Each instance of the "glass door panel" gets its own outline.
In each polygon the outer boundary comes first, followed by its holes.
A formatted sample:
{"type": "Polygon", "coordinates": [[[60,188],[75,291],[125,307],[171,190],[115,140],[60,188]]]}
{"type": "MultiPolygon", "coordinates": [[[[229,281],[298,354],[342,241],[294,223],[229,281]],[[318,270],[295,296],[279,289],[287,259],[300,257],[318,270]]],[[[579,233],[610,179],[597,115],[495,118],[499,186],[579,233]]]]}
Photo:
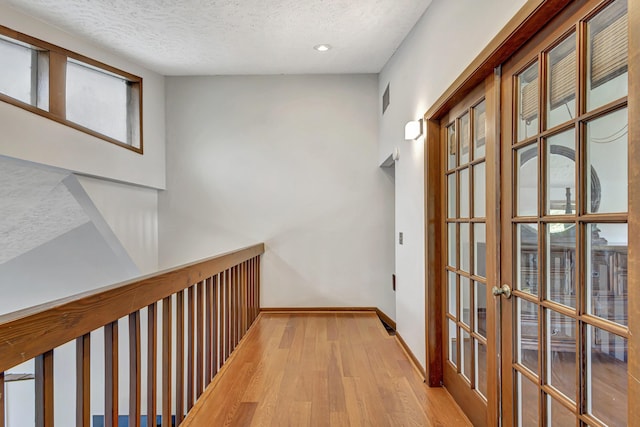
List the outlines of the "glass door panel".
{"type": "Polygon", "coordinates": [[[628,426],[627,409],[630,403],[627,393],[629,333],[629,313],[627,277],[628,240],[629,139],[628,134],[627,0],[599,1],[591,0],[567,9],[559,19],[561,23],[548,30],[503,65],[502,176],[506,196],[502,205],[502,253],[506,252],[501,271],[503,280],[513,286],[512,298],[501,297],[503,369],[503,400],[513,397],[514,405],[506,405],[504,425],[533,426],[628,426]]]}
{"type": "Polygon", "coordinates": [[[486,127],[486,104],[484,98],[480,97],[472,100],[442,127],[444,160],[443,181],[445,207],[445,220],[443,226],[447,237],[446,264],[442,272],[446,289],[445,335],[446,349],[444,381],[459,401],[471,402],[468,407],[462,405],[472,422],[482,425],[486,424],[488,381],[487,300],[487,229],[486,222],[487,200],[486,181],[487,177],[485,155],[487,150],[486,127]]]}

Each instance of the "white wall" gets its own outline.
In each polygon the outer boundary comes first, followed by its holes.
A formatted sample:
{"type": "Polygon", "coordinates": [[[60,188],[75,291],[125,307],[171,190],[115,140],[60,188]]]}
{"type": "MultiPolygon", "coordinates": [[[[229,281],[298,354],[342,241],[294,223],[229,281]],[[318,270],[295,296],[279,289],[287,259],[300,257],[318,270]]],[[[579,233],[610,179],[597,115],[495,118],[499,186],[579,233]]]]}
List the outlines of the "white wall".
{"type": "Polygon", "coordinates": [[[157,211],[158,191],[153,189],[83,176],[78,176],[80,183],[102,215],[104,219],[139,269],[141,274],[148,274],[158,270],[158,215],[157,211]]]}
{"type": "Polygon", "coordinates": [[[421,363],[425,363],[425,326],[424,201],[424,152],[423,141],[415,142],[404,141],[404,126],[407,121],[421,118],[429,108],[526,1],[522,0],[460,0],[454,1],[434,0],[425,13],[380,73],[378,95],[379,101],[386,87],[390,82],[390,105],[385,114],[378,107],[379,127],[379,139],[378,162],[382,163],[398,146],[401,158],[396,164],[396,232],[404,232],[404,245],[398,245],[396,240],[396,271],[398,283],[396,297],[397,329],[421,363]]]}
{"type": "Polygon", "coordinates": [[[167,77],[167,190],[159,195],[160,265],[165,267],[264,241],[262,303],[263,307],[306,306],[376,306],[395,317],[394,296],[391,284],[393,268],[393,180],[377,166],[377,75],[333,75],[329,76],[167,77]]]}
{"type": "Polygon", "coordinates": [[[144,156],[42,117],[6,103],[0,101],[0,154],[54,166],[85,174],[156,188],[165,188],[164,77],[99,49],[88,43],[37,20],[22,14],[7,6],[0,4],[0,24],[108,64],[143,78],[143,115],[144,156]]]}

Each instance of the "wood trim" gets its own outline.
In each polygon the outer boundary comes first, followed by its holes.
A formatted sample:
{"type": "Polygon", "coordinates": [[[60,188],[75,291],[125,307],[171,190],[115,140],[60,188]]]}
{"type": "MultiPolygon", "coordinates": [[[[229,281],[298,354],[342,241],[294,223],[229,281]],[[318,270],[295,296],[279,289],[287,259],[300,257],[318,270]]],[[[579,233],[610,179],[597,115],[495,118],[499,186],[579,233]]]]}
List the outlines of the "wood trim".
{"type": "Polygon", "coordinates": [[[0,316],[0,336],[4,337],[0,344],[0,371],[5,371],[16,365],[110,323],[115,318],[120,318],[180,291],[188,284],[210,277],[245,260],[264,253],[264,243],[256,245],[171,269],[155,274],[113,285],[15,312],[0,316]],[[16,352],[14,348],[20,348],[21,352],[16,352]]]}
{"type": "Polygon", "coordinates": [[[51,350],[40,355],[35,358],[35,427],[53,427],[54,423],[54,352],[51,350]]]}
{"type": "Polygon", "coordinates": [[[86,334],[76,339],[76,425],[89,426],[90,422],[91,409],[90,407],[91,389],[90,378],[91,374],[90,353],[91,348],[90,344],[91,338],[90,334],[86,334]]]}
{"type": "Polygon", "coordinates": [[[375,309],[376,313],[382,322],[388,326],[395,332],[397,327],[396,322],[380,309],[378,308],[375,309]]]}
{"type": "Polygon", "coordinates": [[[447,89],[425,114],[425,120],[439,119],[458,103],[472,90],[480,84],[487,77],[493,73],[493,69],[504,62],[553,17],[573,0],[528,0],[525,4],[447,89]]]}
{"type": "Polygon", "coordinates": [[[49,112],[42,110],[41,111],[54,116],[64,121],[66,116],[66,57],[63,55],[52,50],[49,54],[49,112]]]}
{"type": "MultiPolygon", "coordinates": [[[[640,148],[637,144],[640,140],[640,2],[632,0],[627,2],[628,11],[629,51],[628,66],[628,109],[629,125],[628,129],[629,153],[628,169],[629,173],[628,193],[629,201],[628,232],[629,237],[640,235],[640,168],[640,148]]],[[[640,276],[638,272],[640,268],[640,239],[628,238],[628,269],[631,273],[628,277],[628,312],[635,314],[629,316],[628,369],[628,421],[630,426],[640,426],[640,406],[639,402],[640,390],[640,276]]]]}
{"type": "Polygon", "coordinates": [[[424,380],[426,378],[426,372],[417,358],[411,350],[400,334],[396,331],[395,336],[397,341],[407,355],[411,361],[414,367],[424,380]]]}
{"type": "Polygon", "coordinates": [[[104,63],[25,34],[19,32],[4,26],[0,25],[0,35],[7,37],[35,48],[49,51],[49,112],[0,93],[0,100],[82,132],[143,155],[143,117],[142,78],[104,63]],[[67,57],[76,60],[131,82],[135,87],[139,97],[136,109],[133,114],[139,119],[140,135],[139,147],[133,146],[70,121],[66,119],[66,69],[67,57]]]}
{"type": "Polygon", "coordinates": [[[441,386],[443,379],[442,335],[443,295],[441,281],[441,267],[443,263],[441,199],[441,166],[440,120],[426,119],[425,154],[425,212],[426,216],[425,233],[426,256],[425,269],[425,315],[426,373],[427,384],[432,387],[441,386]]]}

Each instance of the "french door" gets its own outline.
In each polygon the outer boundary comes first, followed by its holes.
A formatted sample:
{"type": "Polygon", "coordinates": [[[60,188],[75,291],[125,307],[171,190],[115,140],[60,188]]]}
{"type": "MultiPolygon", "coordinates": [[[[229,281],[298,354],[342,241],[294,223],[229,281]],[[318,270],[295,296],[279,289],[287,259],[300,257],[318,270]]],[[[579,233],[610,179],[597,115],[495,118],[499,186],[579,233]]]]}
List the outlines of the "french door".
{"type": "Polygon", "coordinates": [[[495,81],[490,78],[470,94],[441,120],[440,139],[443,143],[442,158],[443,208],[443,233],[447,248],[441,278],[445,290],[442,303],[444,308],[443,348],[444,352],[443,382],[474,424],[478,426],[486,425],[490,406],[496,403],[497,382],[489,380],[497,373],[496,357],[495,310],[489,283],[494,280],[496,268],[488,268],[488,263],[496,259],[496,234],[491,232],[496,219],[496,211],[486,208],[495,204],[494,193],[487,192],[488,173],[492,175],[496,163],[488,160],[495,153],[496,139],[486,125],[494,120],[492,113],[496,108],[495,81]]]}
{"type": "Polygon", "coordinates": [[[640,320],[637,280],[631,275],[640,257],[632,238],[639,207],[637,186],[640,182],[640,152],[629,135],[638,134],[639,118],[633,116],[639,83],[629,80],[629,68],[640,66],[637,51],[629,65],[629,21],[639,22],[638,12],[629,17],[627,0],[587,0],[572,2],[472,92],[439,119],[439,155],[437,165],[440,187],[440,238],[443,243],[438,270],[442,305],[442,381],[474,425],[535,426],[615,426],[640,425],[638,341],[631,332],[640,320]]]}
{"type": "Polygon", "coordinates": [[[629,150],[627,0],[574,2],[503,66],[502,85],[502,250],[501,265],[503,282],[512,290],[511,298],[501,297],[502,352],[502,400],[504,425],[529,426],[628,426],[629,301],[628,270],[628,181],[629,163],[629,150]]]}

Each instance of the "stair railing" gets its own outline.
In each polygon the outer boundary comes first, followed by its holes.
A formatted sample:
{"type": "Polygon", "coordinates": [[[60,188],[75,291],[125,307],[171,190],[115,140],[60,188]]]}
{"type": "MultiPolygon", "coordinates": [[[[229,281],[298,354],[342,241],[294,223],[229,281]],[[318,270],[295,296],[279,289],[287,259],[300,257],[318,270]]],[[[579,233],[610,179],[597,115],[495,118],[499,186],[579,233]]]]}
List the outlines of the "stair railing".
{"type": "Polygon", "coordinates": [[[54,426],[54,349],[75,340],[76,354],[76,388],[75,409],[76,426],[91,426],[91,371],[91,333],[101,329],[104,333],[104,377],[93,383],[104,387],[104,411],[102,423],[106,426],[118,425],[119,378],[118,325],[127,320],[129,349],[128,426],[155,425],[159,415],[163,427],[179,424],[230,355],[260,312],[260,257],[264,252],[264,244],[258,244],[147,276],[0,316],[0,427],[5,427],[5,372],[31,359],[35,360],[35,426],[54,426]],[[146,374],[146,418],[141,415],[143,363],[146,374]],[[143,362],[141,333],[146,336],[146,356],[143,362]],[[146,329],[141,331],[141,317],[146,321],[146,329]]]}

